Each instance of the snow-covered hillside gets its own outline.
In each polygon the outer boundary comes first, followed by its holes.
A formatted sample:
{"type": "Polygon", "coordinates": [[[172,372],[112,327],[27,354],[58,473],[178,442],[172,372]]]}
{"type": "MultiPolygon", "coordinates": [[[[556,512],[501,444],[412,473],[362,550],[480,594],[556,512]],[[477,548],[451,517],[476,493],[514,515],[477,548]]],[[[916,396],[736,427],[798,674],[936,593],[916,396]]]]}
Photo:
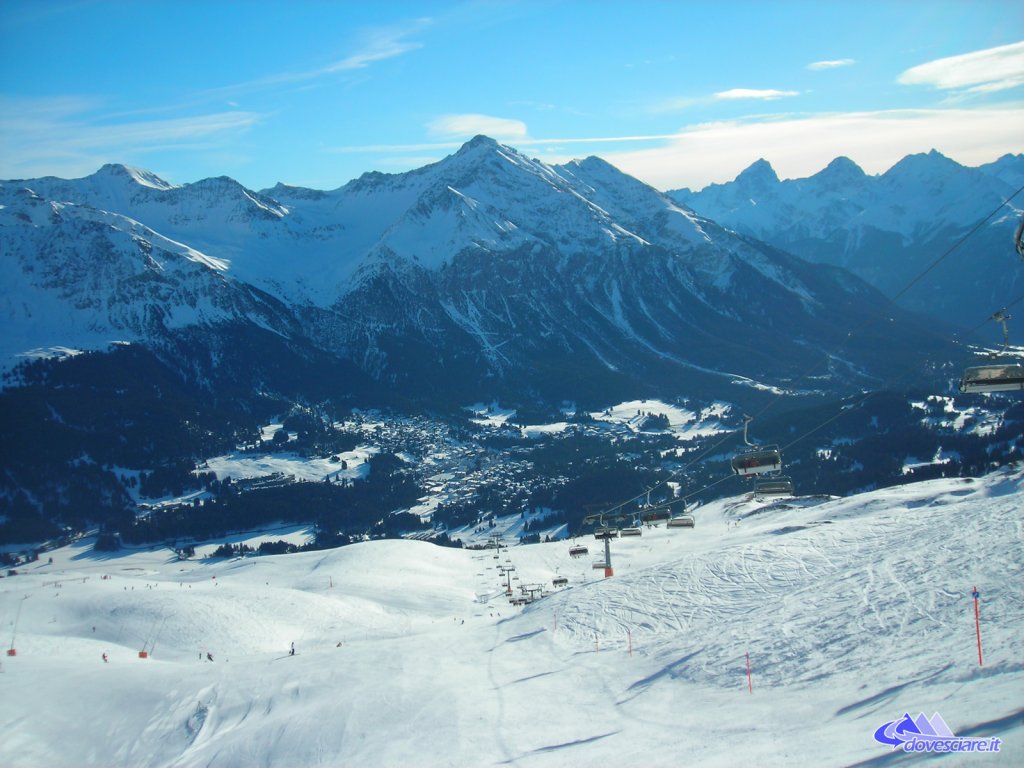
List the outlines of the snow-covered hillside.
{"type": "Polygon", "coordinates": [[[84,542],[56,551],[0,582],[0,613],[13,655],[3,657],[0,760],[5,766],[359,766],[786,765],[882,764],[893,754],[872,735],[886,721],[938,712],[958,736],[1001,738],[1000,766],[1024,762],[1024,640],[1019,632],[1024,620],[1024,467],[980,478],[939,480],[842,499],[805,498],[765,504],[737,497],[698,508],[696,529],[646,529],[640,537],[612,541],[613,579],[591,566],[600,542],[584,540],[590,555],[572,560],[567,542],[478,551],[446,549],[415,541],[377,541],[307,554],[230,560],[179,561],[167,549],[101,556],[84,542]],[[505,585],[542,586],[551,594],[521,609],[508,605],[505,585]],[[971,589],[979,589],[984,666],[979,667],[971,589]],[[551,587],[555,576],[567,577],[568,588],[551,587]]]}

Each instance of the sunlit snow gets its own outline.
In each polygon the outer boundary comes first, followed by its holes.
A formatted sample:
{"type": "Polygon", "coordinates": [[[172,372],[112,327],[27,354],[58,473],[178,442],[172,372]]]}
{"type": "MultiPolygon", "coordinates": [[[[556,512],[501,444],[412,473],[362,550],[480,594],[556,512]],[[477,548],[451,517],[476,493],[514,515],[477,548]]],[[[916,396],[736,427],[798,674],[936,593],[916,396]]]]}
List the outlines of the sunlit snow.
{"type": "Polygon", "coordinates": [[[6,766],[293,766],[670,765],[735,766],[883,764],[894,754],[872,738],[876,728],[905,714],[939,713],[956,735],[1000,738],[999,756],[971,756],[970,764],[1015,765],[1024,761],[1021,695],[1024,686],[1023,469],[1019,467],[978,479],[933,480],[841,499],[811,498],[764,504],[740,496],[699,507],[695,529],[643,529],[643,536],[612,541],[612,579],[591,566],[601,543],[585,537],[588,556],[572,559],[567,542],[478,551],[447,549],[416,541],[384,540],[296,555],[181,561],[167,548],[112,554],[96,553],[88,539],[48,553],[0,581],[0,607],[7,646],[0,677],[0,763],[6,766]],[[520,609],[508,604],[506,586],[547,595],[520,609]],[[978,587],[984,666],[979,664],[971,590],[978,587]]]}

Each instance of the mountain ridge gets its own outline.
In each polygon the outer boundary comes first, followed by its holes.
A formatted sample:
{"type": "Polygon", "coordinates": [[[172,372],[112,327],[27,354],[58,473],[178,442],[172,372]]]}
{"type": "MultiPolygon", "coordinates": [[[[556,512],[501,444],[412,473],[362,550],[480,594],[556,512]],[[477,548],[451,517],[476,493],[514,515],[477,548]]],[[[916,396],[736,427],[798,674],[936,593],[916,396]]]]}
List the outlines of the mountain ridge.
{"type": "MultiPolygon", "coordinates": [[[[552,167],[480,135],[440,162],[401,174],[367,174],[335,190],[322,192],[278,185],[275,198],[222,176],[176,187],[145,171],[112,164],[79,181],[44,179],[0,182],[0,195],[9,209],[4,236],[10,256],[20,252],[23,276],[39,237],[70,252],[84,245],[41,221],[19,219],[15,211],[25,193],[101,214],[136,248],[152,248],[154,242],[174,242],[238,293],[251,289],[273,298],[279,311],[274,320],[256,314],[257,322],[286,335],[303,335],[328,353],[354,362],[377,379],[411,388],[425,380],[441,386],[453,378],[477,390],[496,380],[530,390],[532,376],[552,383],[547,395],[567,397],[580,379],[631,381],[658,388],[688,382],[706,393],[725,382],[753,381],[789,387],[797,370],[826,370],[839,390],[879,376],[904,354],[941,348],[941,342],[911,318],[903,320],[904,334],[885,345],[866,339],[853,347],[857,360],[836,368],[829,362],[846,341],[834,329],[854,326],[868,305],[881,312],[885,302],[851,277],[807,263],[731,231],[595,157],[552,167]],[[559,376],[561,364],[578,372],[559,376]]],[[[239,303],[223,317],[199,316],[194,324],[253,321],[252,312],[239,303]]],[[[778,180],[767,161],[756,166],[760,183],[778,180]]],[[[149,310],[164,301],[155,288],[149,310]]],[[[211,275],[196,273],[195,280],[209,282],[211,275]]]]}
{"type": "Polygon", "coordinates": [[[846,158],[834,159],[825,169],[807,178],[778,180],[759,160],[728,183],[712,185],[698,192],[679,190],[667,193],[671,198],[740,233],[750,235],[812,262],[843,266],[889,296],[897,294],[941,256],[943,263],[916,289],[900,296],[900,305],[944,325],[971,327],[1024,290],[1024,274],[1015,268],[1011,237],[1024,205],[1019,199],[1006,204],[1024,185],[1024,155],[1005,155],[992,163],[972,169],[964,166],[934,150],[905,157],[881,175],[870,176],[846,158]]]}

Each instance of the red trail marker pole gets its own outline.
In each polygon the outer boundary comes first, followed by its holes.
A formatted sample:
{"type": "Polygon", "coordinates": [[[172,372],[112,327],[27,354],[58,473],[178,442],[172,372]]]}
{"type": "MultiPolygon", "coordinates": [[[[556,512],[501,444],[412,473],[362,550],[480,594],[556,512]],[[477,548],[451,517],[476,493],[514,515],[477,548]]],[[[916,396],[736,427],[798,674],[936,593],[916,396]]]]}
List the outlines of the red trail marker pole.
{"type": "Polygon", "coordinates": [[[976,633],[978,653],[979,666],[983,666],[982,648],[980,634],[979,602],[980,594],[975,586],[972,590],[972,594],[974,601],[974,608],[976,624],[976,633]]]}
{"type": "Polygon", "coordinates": [[[750,661],[749,652],[745,652],[746,660],[748,682],[748,690],[752,695],[752,683],[751,668],[750,661]]]}

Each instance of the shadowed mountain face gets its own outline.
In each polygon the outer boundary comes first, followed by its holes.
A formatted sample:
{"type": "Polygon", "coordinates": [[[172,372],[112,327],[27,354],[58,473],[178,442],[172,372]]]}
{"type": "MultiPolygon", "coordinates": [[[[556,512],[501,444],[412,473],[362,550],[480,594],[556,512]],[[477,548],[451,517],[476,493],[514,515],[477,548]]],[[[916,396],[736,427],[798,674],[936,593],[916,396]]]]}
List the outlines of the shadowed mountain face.
{"type": "MultiPolygon", "coordinates": [[[[482,136],[440,162],[402,175],[368,174],[336,190],[324,192],[281,186],[257,194],[223,177],[175,187],[144,171],[111,165],[81,180],[41,179],[0,183],[2,237],[7,361],[33,347],[99,346],[115,337],[170,348],[185,334],[191,349],[200,349],[225,326],[274,334],[295,349],[350,362],[382,386],[430,398],[461,398],[499,392],[561,398],[607,399],[626,392],[671,392],[739,400],[770,388],[847,391],[882,381],[912,360],[942,360],[950,351],[922,323],[895,310],[871,287],[844,270],[804,262],[757,240],[730,232],[596,158],[550,167],[482,136]]],[[[769,167],[748,171],[750,182],[769,187],[778,181],[769,167]]],[[[847,179],[851,169],[840,167],[832,175],[847,179]]]]}

